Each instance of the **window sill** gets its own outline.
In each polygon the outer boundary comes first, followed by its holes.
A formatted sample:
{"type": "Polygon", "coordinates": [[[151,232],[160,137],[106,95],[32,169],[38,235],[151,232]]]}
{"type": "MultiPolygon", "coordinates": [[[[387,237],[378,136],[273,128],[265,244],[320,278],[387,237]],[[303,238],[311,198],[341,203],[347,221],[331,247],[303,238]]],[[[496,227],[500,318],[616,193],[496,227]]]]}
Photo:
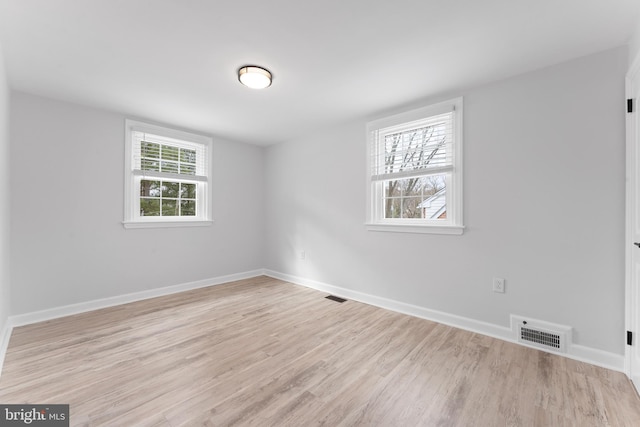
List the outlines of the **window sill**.
{"type": "Polygon", "coordinates": [[[387,232],[413,233],[420,234],[439,234],[462,235],[464,231],[465,226],[445,225],[418,225],[396,224],[382,224],[368,223],[365,224],[368,231],[387,232]]]}
{"type": "Polygon", "coordinates": [[[123,226],[127,229],[138,228],[164,228],[187,227],[194,227],[211,226],[213,223],[212,219],[208,221],[148,221],[144,222],[140,221],[122,221],[123,226]]]}

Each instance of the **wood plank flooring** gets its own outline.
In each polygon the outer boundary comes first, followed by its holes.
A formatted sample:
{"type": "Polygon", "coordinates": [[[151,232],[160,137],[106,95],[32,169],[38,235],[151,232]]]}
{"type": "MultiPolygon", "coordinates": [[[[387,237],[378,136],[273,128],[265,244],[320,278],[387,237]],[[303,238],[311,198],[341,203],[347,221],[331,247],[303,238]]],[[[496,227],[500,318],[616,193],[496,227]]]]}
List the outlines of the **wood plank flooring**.
{"type": "Polygon", "coordinates": [[[86,426],[420,426],[640,426],[640,400],[623,374],[454,328],[351,301],[339,303],[325,299],[322,293],[266,277],[246,280],[91,312],[14,329],[0,382],[0,403],[69,403],[72,426],[86,426]]]}

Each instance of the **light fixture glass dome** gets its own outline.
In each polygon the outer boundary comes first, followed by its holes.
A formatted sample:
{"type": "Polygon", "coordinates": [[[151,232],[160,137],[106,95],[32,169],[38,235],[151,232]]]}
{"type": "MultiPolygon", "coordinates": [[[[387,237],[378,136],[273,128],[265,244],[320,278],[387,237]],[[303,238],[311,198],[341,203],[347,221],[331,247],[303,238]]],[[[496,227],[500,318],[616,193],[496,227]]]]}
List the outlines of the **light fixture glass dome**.
{"type": "Polygon", "coordinates": [[[262,89],[271,86],[272,77],[271,73],[267,70],[263,68],[255,66],[246,66],[239,69],[238,74],[239,81],[246,86],[250,88],[257,89],[262,89]]]}

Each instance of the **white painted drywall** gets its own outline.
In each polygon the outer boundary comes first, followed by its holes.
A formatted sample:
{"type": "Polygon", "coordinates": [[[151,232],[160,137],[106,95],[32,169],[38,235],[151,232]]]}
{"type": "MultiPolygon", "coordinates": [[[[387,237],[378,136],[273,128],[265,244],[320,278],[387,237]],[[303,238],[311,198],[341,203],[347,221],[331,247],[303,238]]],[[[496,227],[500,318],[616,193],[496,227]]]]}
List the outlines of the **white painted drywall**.
{"type": "MultiPolygon", "coordinates": [[[[266,267],[272,270],[452,314],[508,327],[511,313],[574,327],[574,343],[615,353],[623,354],[624,302],[624,77],[628,62],[626,46],[477,88],[449,94],[437,100],[464,95],[465,233],[461,236],[372,232],[365,230],[365,128],[366,118],[293,141],[268,148],[265,155],[267,238],[266,267]],[[506,278],[506,294],[492,293],[492,277],[506,278]]],[[[393,113],[431,103],[429,99],[388,113],[393,113]]]]}
{"type": "Polygon", "coordinates": [[[640,54],[640,15],[638,21],[635,27],[635,30],[632,35],[628,43],[629,47],[629,65],[633,64],[633,62],[637,59],[640,54]]]}
{"type": "Polygon", "coordinates": [[[9,101],[10,95],[4,65],[4,60],[2,52],[2,47],[0,45],[0,342],[2,339],[2,332],[10,313],[10,253],[9,249],[10,243],[10,227],[9,219],[10,211],[9,202],[10,198],[9,185],[10,174],[9,173],[10,165],[9,154],[9,101]]]}
{"type": "Polygon", "coordinates": [[[263,154],[262,148],[214,138],[213,191],[213,226],[207,227],[148,229],[124,229],[121,223],[123,219],[124,116],[69,103],[47,99],[12,91],[11,106],[11,269],[12,314],[19,314],[247,271],[263,266],[263,154]]]}

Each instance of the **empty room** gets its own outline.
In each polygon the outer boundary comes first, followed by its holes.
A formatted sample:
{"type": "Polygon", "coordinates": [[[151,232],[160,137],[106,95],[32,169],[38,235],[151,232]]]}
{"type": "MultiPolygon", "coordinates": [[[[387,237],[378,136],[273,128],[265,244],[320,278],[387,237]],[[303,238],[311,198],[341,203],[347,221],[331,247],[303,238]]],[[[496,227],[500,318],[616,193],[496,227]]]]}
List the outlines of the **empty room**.
{"type": "Polygon", "coordinates": [[[257,1],[189,0],[0,0],[0,425],[113,426],[640,426],[640,69],[640,3],[636,0],[447,1],[427,0],[257,1]]]}

